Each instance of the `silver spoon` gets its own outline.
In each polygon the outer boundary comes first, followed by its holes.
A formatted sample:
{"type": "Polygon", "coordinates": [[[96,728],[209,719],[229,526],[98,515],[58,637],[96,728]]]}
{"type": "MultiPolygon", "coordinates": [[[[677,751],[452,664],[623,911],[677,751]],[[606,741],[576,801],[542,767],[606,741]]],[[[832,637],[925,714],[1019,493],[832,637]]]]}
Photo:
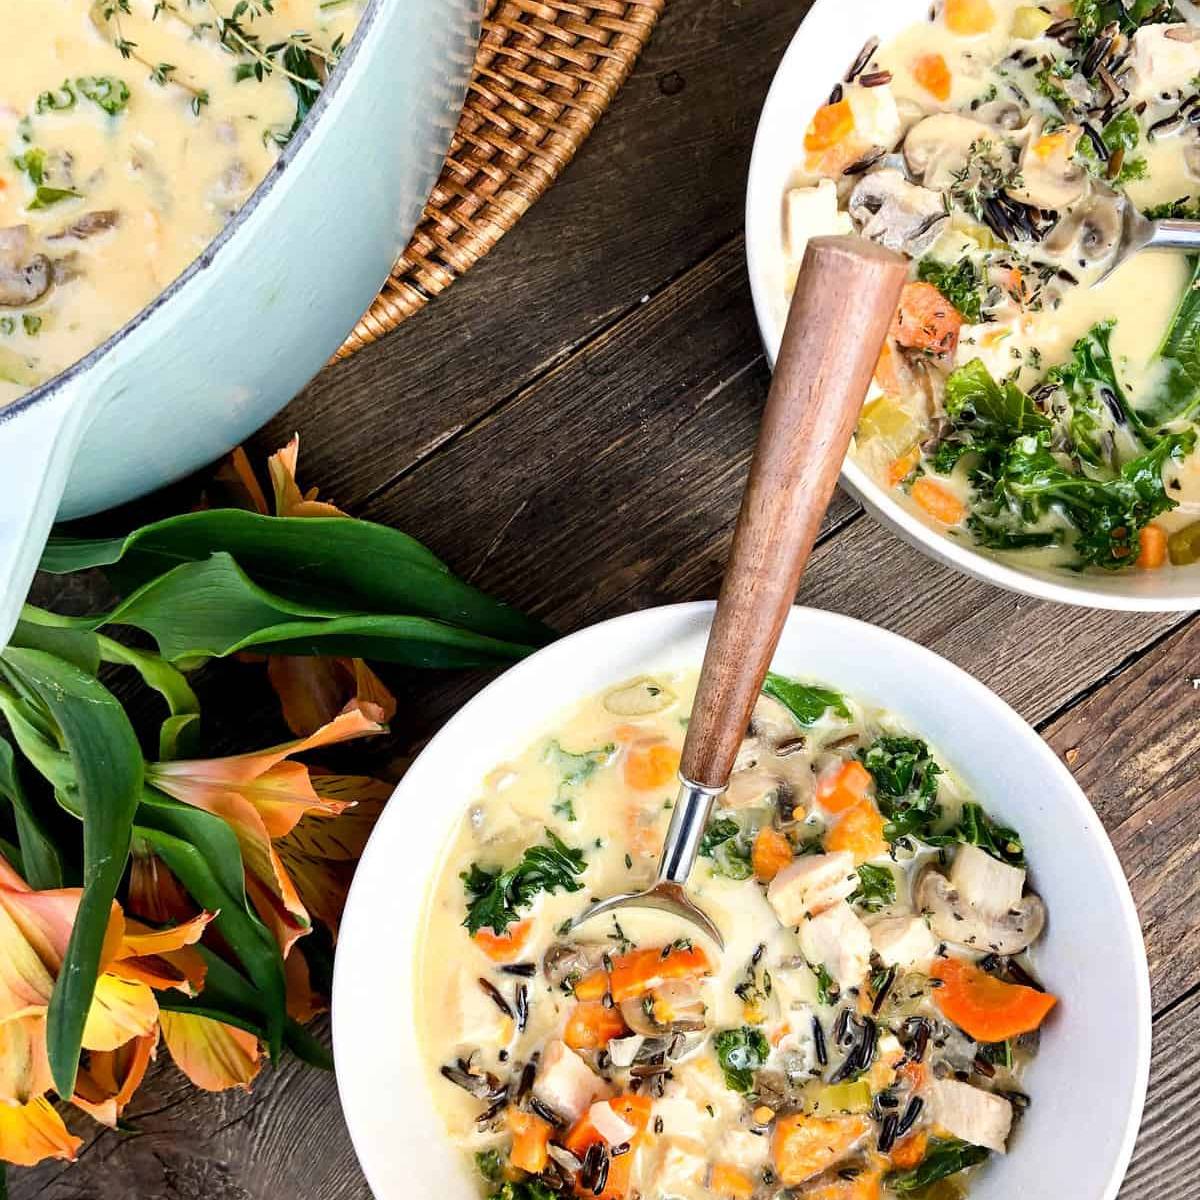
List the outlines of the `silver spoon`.
{"type": "Polygon", "coordinates": [[[1122,204],[1122,225],[1121,236],[1112,258],[1106,268],[1091,284],[1093,288],[1108,278],[1119,266],[1142,250],[1200,251],[1200,221],[1171,218],[1152,220],[1144,216],[1136,206],[1126,199],[1122,204]]]}
{"type": "Polygon", "coordinates": [[[628,906],[663,910],[693,924],[722,948],[724,940],[714,923],[687,895],[686,888],[714,802],[727,787],[732,767],[830,499],[906,276],[907,262],[902,257],[857,237],[815,238],[808,244],[789,312],[699,680],[681,759],[679,788],[654,884],[646,891],[625,893],[593,903],[572,924],[628,906]]]}

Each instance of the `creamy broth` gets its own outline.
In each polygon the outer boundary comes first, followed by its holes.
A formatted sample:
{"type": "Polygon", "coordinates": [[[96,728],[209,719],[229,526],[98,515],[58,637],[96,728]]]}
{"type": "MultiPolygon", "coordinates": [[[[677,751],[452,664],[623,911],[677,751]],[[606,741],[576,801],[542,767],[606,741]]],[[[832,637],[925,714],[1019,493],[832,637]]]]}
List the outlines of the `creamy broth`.
{"type": "Polygon", "coordinates": [[[808,126],[785,207],[785,244],[793,279],[808,237],[854,229],[913,258],[912,276],[864,410],[854,450],[860,464],[906,508],[934,527],[1025,563],[1097,570],[1150,569],[1200,560],[1200,476],[1193,453],[1200,389],[1191,340],[1198,318],[1178,312],[1196,282],[1195,263],[1182,254],[1144,253],[1111,270],[1126,209],[1161,215],[1200,215],[1200,141],[1189,113],[1200,110],[1200,25],[1190,4],[1147,14],[1139,26],[1115,4],[1038,6],[1013,0],[937,0],[928,17],[868,54],[808,126]],[[1057,369],[1076,373],[1081,385],[1065,384],[1057,369]]]}
{"type": "Polygon", "coordinates": [[[10,402],[72,364],[132,318],[192,262],[265,177],[294,128],[301,91],[308,107],[356,26],[361,0],[167,0],[39,0],[0,0],[0,405],[10,402]]]}
{"type": "Polygon", "coordinates": [[[807,1196],[815,1200],[891,1200],[918,1169],[928,1171],[943,1197],[961,1196],[989,1151],[1002,1152],[1025,1102],[1020,1069],[1036,1048],[1037,1033],[1012,1034],[1001,1046],[981,1046],[939,1011],[936,974],[962,969],[1001,989],[1029,981],[1026,948],[1041,932],[1042,902],[1024,890],[1025,871],[980,849],[1022,861],[1018,834],[991,824],[954,774],[892,716],[831,692],[786,682],[760,699],[728,791],[714,815],[689,889],[723,932],[724,952],[690,941],[695,932],[663,914],[629,909],[570,931],[569,925],[592,898],[649,886],[666,829],[696,676],[691,672],[637,679],[582,703],[555,728],[485,779],[440,867],[428,904],[418,954],[417,1012],[432,1094],[450,1137],[478,1164],[481,1195],[536,1200],[558,1192],[623,1200],[807,1196]],[[493,923],[472,935],[469,925],[497,895],[482,886],[537,848],[580,856],[564,887],[538,891],[510,910],[501,939],[493,923]],[[1000,905],[1022,909],[1021,932],[980,931],[979,914],[997,887],[1000,905]],[[899,801],[893,768],[913,776],[899,801]]]}

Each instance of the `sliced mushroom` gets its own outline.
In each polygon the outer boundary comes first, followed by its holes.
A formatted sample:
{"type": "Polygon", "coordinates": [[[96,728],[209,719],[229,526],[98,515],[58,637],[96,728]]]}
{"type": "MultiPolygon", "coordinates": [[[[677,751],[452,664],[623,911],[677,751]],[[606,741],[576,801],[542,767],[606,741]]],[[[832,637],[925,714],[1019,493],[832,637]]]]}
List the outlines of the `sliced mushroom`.
{"type": "Polygon", "coordinates": [[[605,694],[603,701],[604,708],[615,715],[628,717],[649,715],[665,710],[676,702],[676,696],[671,690],[657,680],[646,675],[613,689],[605,694]]]}
{"type": "Polygon", "coordinates": [[[21,225],[0,229],[0,307],[22,307],[36,302],[48,291],[53,281],[53,269],[51,261],[46,255],[33,252],[33,239],[29,226],[21,225]]]}
{"type": "Polygon", "coordinates": [[[908,182],[899,170],[890,168],[866,174],[851,192],[848,209],[862,235],[891,249],[918,257],[930,247],[940,234],[943,225],[948,218],[940,195],[926,188],[908,182]]]}
{"type": "Polygon", "coordinates": [[[593,945],[554,943],[545,951],[542,966],[545,979],[553,987],[559,987],[571,979],[581,978],[600,964],[603,954],[603,948],[593,945]]]}
{"type": "Polygon", "coordinates": [[[1013,100],[997,99],[981,105],[973,113],[975,120],[1003,132],[1007,135],[1016,135],[1017,141],[1022,130],[1027,128],[1029,121],[1027,111],[1013,100]]]}
{"type": "Polygon", "coordinates": [[[805,815],[812,799],[814,786],[809,745],[787,707],[765,695],[758,698],[747,736],[739,749],[723,804],[729,808],[742,809],[775,804],[777,819],[789,824],[805,815]]]}
{"type": "Polygon", "coordinates": [[[1066,125],[1046,135],[1035,130],[1021,156],[1019,181],[1006,189],[1010,197],[1043,210],[1062,211],[1082,200],[1088,190],[1089,176],[1085,168],[1075,157],[1075,151],[1084,130],[1078,125],[1066,125]]]}
{"type": "Polygon", "coordinates": [[[933,933],[938,939],[977,950],[1006,955],[1020,954],[1039,937],[1045,925],[1046,912],[1040,897],[1030,891],[1006,907],[995,909],[971,902],[949,879],[934,867],[928,867],[918,878],[914,894],[916,907],[928,915],[933,933]]]}
{"type": "Polygon", "coordinates": [[[47,240],[57,240],[68,239],[85,240],[114,228],[119,224],[120,214],[115,210],[97,210],[84,214],[63,229],[48,236],[47,240]]]}
{"type": "Polygon", "coordinates": [[[904,156],[910,172],[928,188],[942,191],[947,189],[964,170],[972,157],[972,148],[980,143],[987,143],[996,149],[995,131],[981,122],[956,113],[935,113],[921,121],[910,130],[904,142],[904,156]]]}
{"type": "Polygon", "coordinates": [[[643,997],[625,1000],[620,1005],[621,1015],[631,1030],[648,1038],[668,1038],[678,1033],[700,1032],[706,1028],[706,1008],[699,990],[695,983],[666,983],[643,997]]]}
{"type": "Polygon", "coordinates": [[[1091,194],[1085,202],[1076,206],[1061,218],[1042,243],[1047,253],[1064,261],[1085,265],[1098,265],[1107,261],[1116,250],[1121,240],[1126,199],[1110,189],[1094,185],[1091,194]]]}

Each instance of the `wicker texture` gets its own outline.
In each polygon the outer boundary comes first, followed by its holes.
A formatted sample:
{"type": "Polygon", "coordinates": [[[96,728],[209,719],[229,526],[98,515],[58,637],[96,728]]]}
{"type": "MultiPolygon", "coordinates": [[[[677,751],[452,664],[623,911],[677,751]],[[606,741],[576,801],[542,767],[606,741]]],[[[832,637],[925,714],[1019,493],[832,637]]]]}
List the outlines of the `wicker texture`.
{"type": "Polygon", "coordinates": [[[342,359],[383,336],[425,305],[490,250],[557,178],[582,144],[631,71],[664,6],[665,0],[487,0],[482,35],[464,109],[444,166],[416,232],[383,289],[335,356],[342,359]]]}

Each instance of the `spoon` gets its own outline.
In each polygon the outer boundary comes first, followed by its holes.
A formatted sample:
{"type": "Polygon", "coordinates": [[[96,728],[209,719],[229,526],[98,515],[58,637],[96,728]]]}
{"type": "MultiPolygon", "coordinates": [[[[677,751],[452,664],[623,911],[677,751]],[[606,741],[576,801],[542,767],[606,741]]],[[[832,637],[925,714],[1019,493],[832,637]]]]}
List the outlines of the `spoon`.
{"type": "Polygon", "coordinates": [[[1112,258],[1105,269],[1090,285],[1094,287],[1106,280],[1119,266],[1142,250],[1200,251],[1200,221],[1170,218],[1152,220],[1144,216],[1137,207],[1125,199],[1121,206],[1122,214],[1121,236],[1112,258]]]}
{"type": "Polygon", "coordinates": [[[664,910],[696,926],[722,949],[724,940],[714,923],[688,896],[686,888],[713,805],[727,787],[733,764],[833,491],[906,276],[907,260],[866,240],[852,237],[820,237],[809,241],[785,327],[698,684],[681,759],[679,785],[655,883],[645,891],[620,894],[591,904],[572,924],[628,906],[664,910]]]}

